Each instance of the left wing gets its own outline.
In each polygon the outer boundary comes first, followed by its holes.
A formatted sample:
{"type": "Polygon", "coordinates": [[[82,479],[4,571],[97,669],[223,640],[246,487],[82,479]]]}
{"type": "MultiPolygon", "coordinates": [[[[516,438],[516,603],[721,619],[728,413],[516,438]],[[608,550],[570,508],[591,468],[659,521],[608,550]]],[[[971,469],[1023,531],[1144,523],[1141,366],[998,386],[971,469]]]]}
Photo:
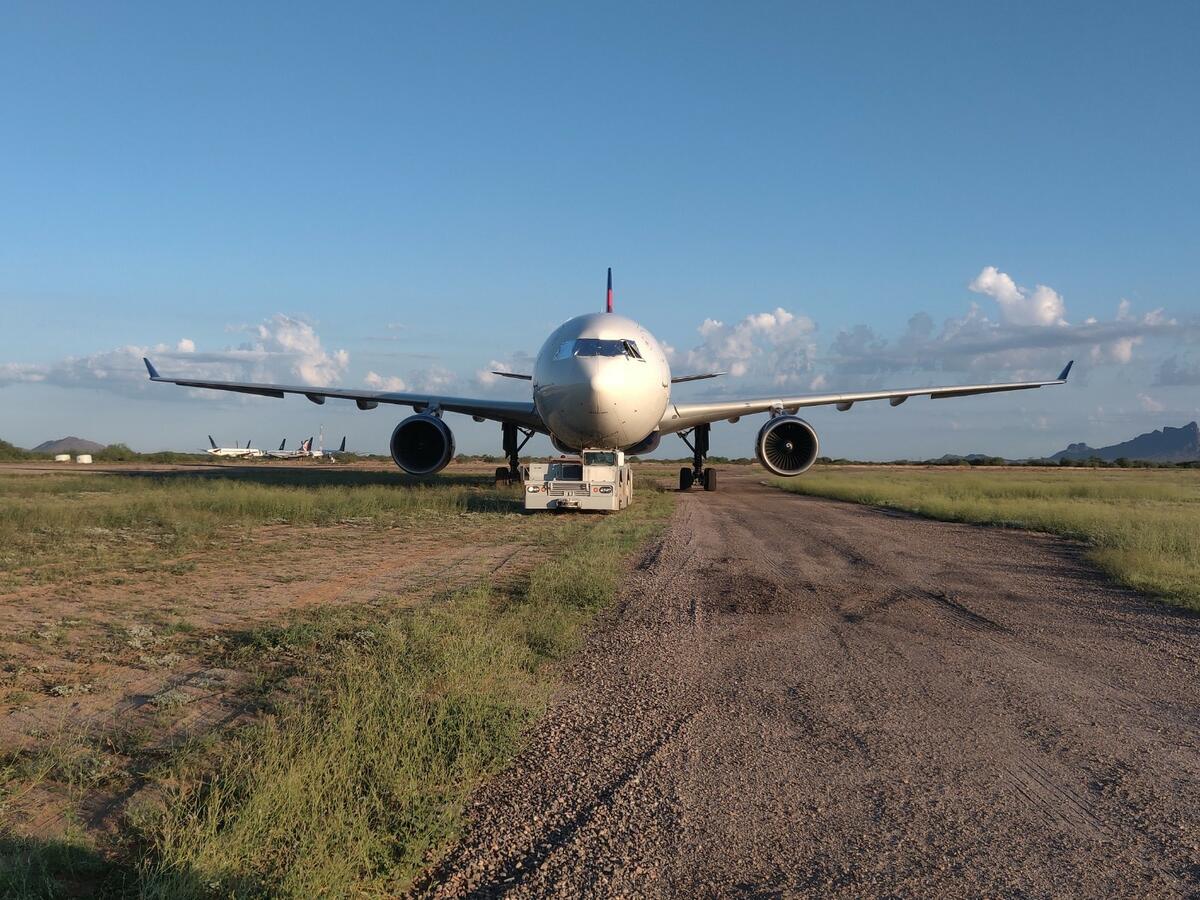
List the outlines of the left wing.
{"type": "Polygon", "coordinates": [[[834,405],[841,411],[848,411],[854,403],[887,398],[892,406],[898,406],[910,397],[927,395],[934,399],[939,399],[989,393],[1023,390],[1065,383],[1073,364],[1071,360],[1055,379],[1046,381],[964,385],[834,394],[811,394],[789,397],[688,404],[671,403],[664,414],[659,430],[663,434],[683,431],[696,425],[727,419],[735,420],[740,416],[775,410],[793,412],[802,407],[834,405]]]}
{"type": "Polygon", "coordinates": [[[544,433],[548,432],[532,402],[508,401],[451,397],[432,394],[355,390],[260,383],[204,380],[191,378],[171,378],[161,376],[150,361],[143,358],[151,381],[169,383],[188,387],[219,390],[279,398],[283,398],[286,394],[302,394],[315,404],[323,404],[327,398],[354,400],[359,409],[366,410],[375,408],[381,403],[408,406],[419,412],[432,408],[469,415],[475,418],[514,423],[544,433]]]}

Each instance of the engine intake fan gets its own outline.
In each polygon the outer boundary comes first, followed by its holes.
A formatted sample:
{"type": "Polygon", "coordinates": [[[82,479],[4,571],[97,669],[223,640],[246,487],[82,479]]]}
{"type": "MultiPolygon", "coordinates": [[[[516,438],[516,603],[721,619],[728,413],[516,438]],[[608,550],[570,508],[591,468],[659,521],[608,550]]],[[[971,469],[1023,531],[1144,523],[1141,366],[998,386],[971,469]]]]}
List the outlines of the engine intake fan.
{"type": "Polygon", "coordinates": [[[808,422],[796,416],[782,415],[770,419],[759,432],[755,443],[756,455],[760,463],[772,473],[782,476],[796,476],[807,470],[816,460],[819,450],[819,444],[816,432],[808,422]]]}
{"type": "Polygon", "coordinates": [[[446,466],[455,454],[455,442],[450,428],[438,417],[426,414],[416,414],[404,420],[396,426],[390,439],[389,448],[394,462],[405,472],[415,475],[428,475],[436,473],[446,466]]]}

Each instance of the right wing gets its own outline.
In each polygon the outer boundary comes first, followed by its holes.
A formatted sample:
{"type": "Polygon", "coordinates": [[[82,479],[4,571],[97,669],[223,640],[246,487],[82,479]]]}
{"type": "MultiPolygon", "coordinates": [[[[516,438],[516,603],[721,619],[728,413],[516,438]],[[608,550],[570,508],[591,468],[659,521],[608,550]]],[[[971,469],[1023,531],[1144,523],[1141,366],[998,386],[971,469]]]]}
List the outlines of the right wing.
{"type": "Polygon", "coordinates": [[[226,391],[281,398],[290,393],[303,395],[315,404],[323,404],[327,398],[354,400],[359,409],[366,410],[375,408],[381,403],[408,406],[419,412],[432,408],[469,415],[475,418],[514,423],[544,433],[548,433],[532,402],[508,401],[451,397],[433,394],[375,391],[245,382],[220,381],[189,378],[172,378],[161,376],[150,361],[143,358],[151,381],[176,384],[181,386],[226,391]]]}
{"type": "Polygon", "coordinates": [[[927,395],[934,399],[940,399],[988,393],[1022,390],[1065,383],[1073,364],[1071,360],[1055,379],[1046,381],[944,386],[833,394],[811,394],[787,397],[686,404],[670,403],[660,425],[660,432],[664,434],[680,432],[701,424],[774,410],[794,413],[798,408],[822,405],[835,405],[841,411],[848,411],[854,403],[887,398],[892,406],[898,406],[910,397],[927,395]]]}

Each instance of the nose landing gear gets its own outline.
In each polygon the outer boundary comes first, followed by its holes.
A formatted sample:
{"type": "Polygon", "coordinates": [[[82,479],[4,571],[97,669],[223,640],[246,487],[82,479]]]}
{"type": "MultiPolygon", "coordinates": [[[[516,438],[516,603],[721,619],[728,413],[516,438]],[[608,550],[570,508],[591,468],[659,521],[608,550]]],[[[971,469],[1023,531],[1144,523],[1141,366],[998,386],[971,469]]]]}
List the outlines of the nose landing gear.
{"type": "Polygon", "coordinates": [[[495,483],[497,487],[515,484],[521,484],[524,480],[524,471],[519,462],[519,455],[520,451],[534,434],[534,430],[522,428],[515,423],[502,423],[503,447],[504,453],[508,459],[508,467],[497,467],[495,474],[495,483]],[[518,444],[518,433],[524,436],[518,444]]]}
{"type": "Polygon", "coordinates": [[[704,490],[710,492],[715,491],[717,487],[717,470],[705,467],[704,462],[709,450],[709,435],[711,426],[706,423],[695,426],[687,431],[679,432],[679,436],[693,452],[693,468],[682,467],[679,474],[679,491],[687,491],[695,484],[701,484],[704,490]],[[692,441],[687,437],[692,435],[692,441]]]}

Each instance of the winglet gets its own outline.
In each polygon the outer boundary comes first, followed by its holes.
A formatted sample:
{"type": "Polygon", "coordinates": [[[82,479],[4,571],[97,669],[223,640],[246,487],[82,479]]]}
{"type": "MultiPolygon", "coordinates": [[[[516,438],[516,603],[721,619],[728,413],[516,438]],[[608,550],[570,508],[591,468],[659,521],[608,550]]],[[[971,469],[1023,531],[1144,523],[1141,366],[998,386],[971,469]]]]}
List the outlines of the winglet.
{"type": "Polygon", "coordinates": [[[611,313],[613,312],[613,299],[612,276],[612,268],[608,267],[607,284],[607,293],[606,312],[611,313]]]}
{"type": "Polygon", "coordinates": [[[158,372],[149,359],[144,357],[143,361],[149,373],[149,377],[153,380],[159,379],[160,377],[158,372]]]}
{"type": "Polygon", "coordinates": [[[1062,382],[1066,381],[1073,365],[1074,360],[1070,360],[1066,365],[1056,380],[1062,382]]]}

